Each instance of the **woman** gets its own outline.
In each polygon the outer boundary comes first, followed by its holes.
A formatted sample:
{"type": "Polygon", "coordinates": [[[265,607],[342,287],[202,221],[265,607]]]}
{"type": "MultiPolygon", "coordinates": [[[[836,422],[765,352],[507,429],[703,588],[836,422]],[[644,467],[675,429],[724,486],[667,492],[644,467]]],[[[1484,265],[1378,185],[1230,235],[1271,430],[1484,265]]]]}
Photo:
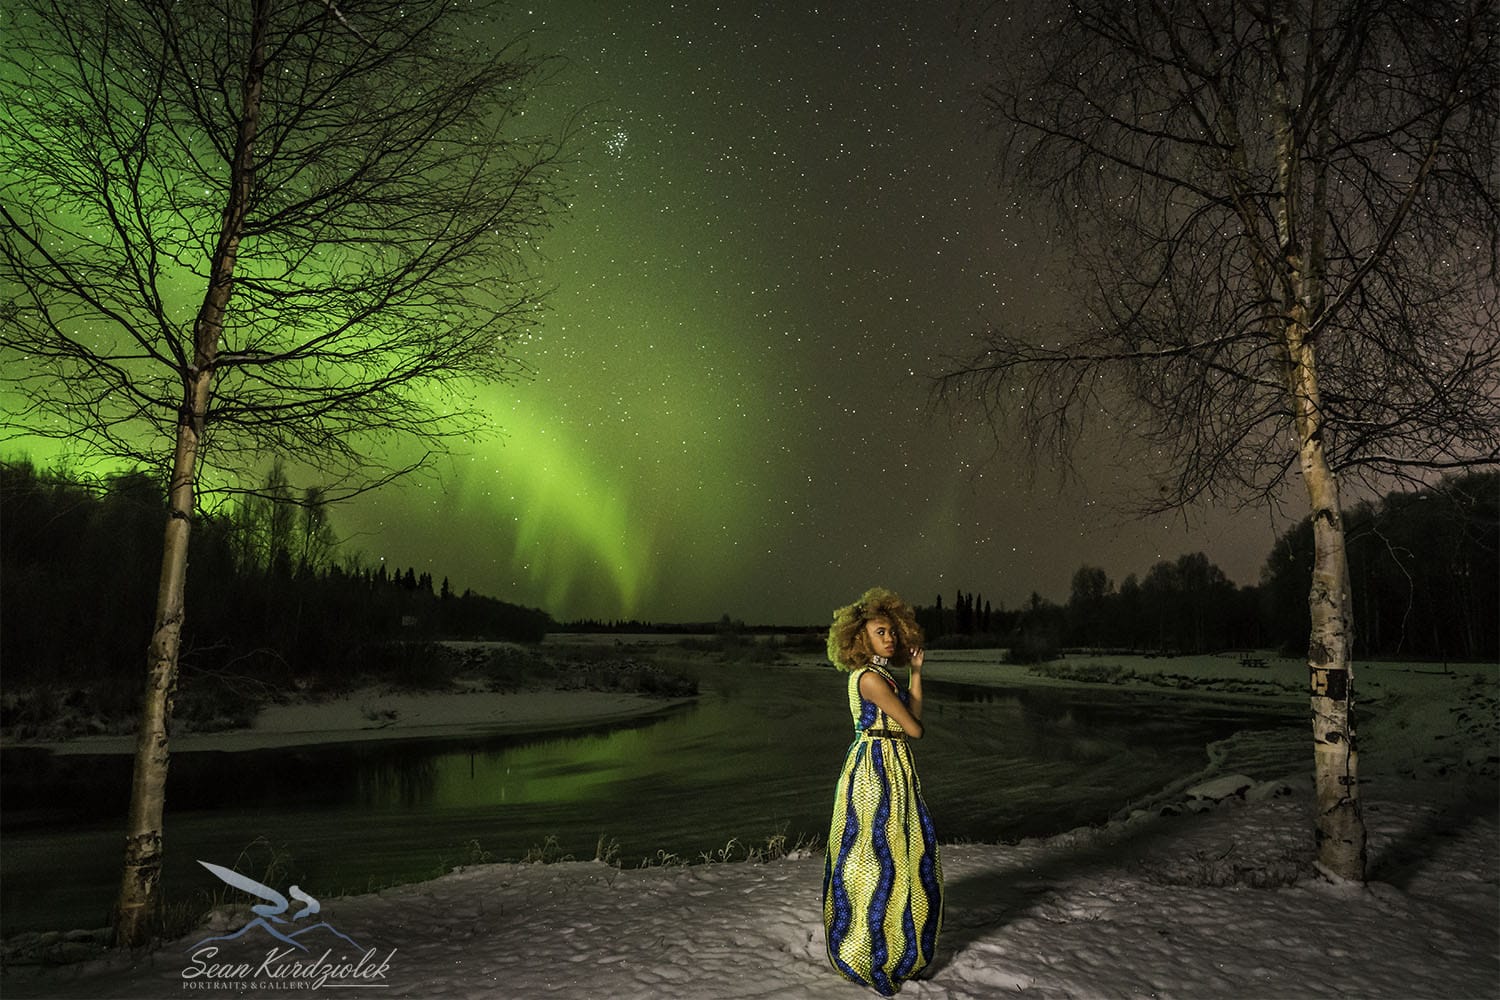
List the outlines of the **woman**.
{"type": "Polygon", "coordinates": [[[828,638],[828,656],[836,667],[848,672],[848,699],[856,731],[838,782],[825,870],[823,906],[829,960],[847,978],[889,997],[932,961],[942,917],[942,872],[933,827],[921,793],[908,742],[922,737],[922,633],[909,606],[891,591],[874,587],[853,604],[836,610],[828,638]],[[909,668],[908,690],[903,691],[890,672],[904,665],[909,668]]]}

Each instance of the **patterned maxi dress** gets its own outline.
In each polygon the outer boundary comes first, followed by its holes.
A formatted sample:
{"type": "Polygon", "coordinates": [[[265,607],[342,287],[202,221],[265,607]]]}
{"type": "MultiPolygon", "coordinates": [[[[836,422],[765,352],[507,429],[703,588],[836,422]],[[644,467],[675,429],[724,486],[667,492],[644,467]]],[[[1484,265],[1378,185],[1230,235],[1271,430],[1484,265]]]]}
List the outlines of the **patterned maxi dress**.
{"type": "Polygon", "coordinates": [[[909,745],[898,724],[859,692],[861,675],[872,669],[894,688],[904,704],[910,696],[878,665],[850,672],[847,692],[856,731],[838,782],[825,867],[823,910],[829,960],[843,976],[889,997],[932,961],[942,917],[942,873],[932,822],[922,797],[909,745]]]}

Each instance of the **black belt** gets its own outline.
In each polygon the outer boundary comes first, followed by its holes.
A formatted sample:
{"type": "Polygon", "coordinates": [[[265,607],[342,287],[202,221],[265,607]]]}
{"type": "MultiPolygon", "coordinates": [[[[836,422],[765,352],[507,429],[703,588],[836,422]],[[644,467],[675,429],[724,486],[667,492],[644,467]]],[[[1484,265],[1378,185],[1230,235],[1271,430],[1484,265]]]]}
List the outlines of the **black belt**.
{"type": "Polygon", "coordinates": [[[907,736],[904,732],[896,730],[884,729],[868,729],[862,731],[862,736],[866,738],[880,738],[906,741],[907,736]]]}

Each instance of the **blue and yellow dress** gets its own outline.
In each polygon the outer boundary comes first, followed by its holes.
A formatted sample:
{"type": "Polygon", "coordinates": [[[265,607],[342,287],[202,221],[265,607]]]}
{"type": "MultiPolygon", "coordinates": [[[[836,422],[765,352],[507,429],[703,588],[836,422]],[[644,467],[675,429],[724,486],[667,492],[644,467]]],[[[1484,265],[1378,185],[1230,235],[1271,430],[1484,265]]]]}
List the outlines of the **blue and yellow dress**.
{"type": "Polygon", "coordinates": [[[889,997],[931,962],[940,929],[942,913],[942,872],[933,826],[922,796],[909,745],[898,723],[859,693],[862,674],[872,670],[891,685],[905,705],[909,698],[878,660],[875,665],[850,672],[847,695],[857,731],[839,778],[829,838],[823,895],[823,905],[828,955],[833,966],[847,978],[889,997]]]}

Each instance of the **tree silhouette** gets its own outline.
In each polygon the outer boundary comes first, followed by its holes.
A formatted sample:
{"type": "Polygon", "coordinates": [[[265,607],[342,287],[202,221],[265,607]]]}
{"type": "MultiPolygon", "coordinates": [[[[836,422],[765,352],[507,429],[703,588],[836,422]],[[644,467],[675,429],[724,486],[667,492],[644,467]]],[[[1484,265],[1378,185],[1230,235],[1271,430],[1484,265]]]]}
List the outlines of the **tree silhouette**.
{"type": "Polygon", "coordinates": [[[1080,567],[1072,577],[1068,609],[1073,629],[1072,642],[1095,646],[1102,643],[1103,618],[1107,600],[1113,593],[1114,588],[1103,569],[1086,565],[1080,567]]]}
{"type": "Polygon", "coordinates": [[[1319,865],[1334,876],[1363,879],[1366,851],[1358,789],[1348,576],[1340,484],[1375,483],[1500,460],[1500,345],[1495,272],[1500,251],[1495,16],[1489,1],[1205,4],[1173,0],[1092,0],[1045,10],[1018,30],[1013,17],[977,25],[982,37],[996,39],[995,73],[984,94],[1000,138],[1002,172],[1059,220],[1072,251],[1080,309],[1059,332],[994,330],[981,353],[956,361],[938,382],[946,398],[979,401],[993,423],[1018,422],[1036,465],[1067,454],[1101,413],[1122,433],[1143,437],[1155,487],[1140,506],[1155,512],[1204,502],[1279,503],[1290,480],[1300,475],[1312,517],[1316,556],[1311,568],[1309,643],[1319,865]]]}
{"type": "MultiPolygon", "coordinates": [[[[1360,654],[1492,661],[1500,650],[1500,633],[1494,608],[1500,605],[1500,473],[1484,473],[1450,478],[1427,490],[1389,493],[1377,503],[1361,502],[1346,512],[1352,599],[1362,625],[1356,646],[1360,654]]],[[[1262,572],[1260,592],[1274,640],[1287,645],[1297,641],[1296,628],[1307,628],[1307,604],[1298,601],[1315,554],[1311,521],[1306,519],[1279,536],[1262,572]]]]}
{"type": "Polygon", "coordinates": [[[165,543],[137,753],[116,938],[142,942],[160,874],[169,722],[177,675],[189,537],[201,483],[233,484],[271,455],[320,470],[331,501],[400,473],[390,449],[401,440],[425,442],[429,453],[481,424],[461,384],[511,380],[523,371],[514,351],[535,316],[536,295],[523,266],[556,201],[560,142],[523,131],[521,116],[543,66],[522,50],[485,41],[496,29],[494,8],[484,3],[297,0],[236,3],[24,0],[6,7],[0,91],[0,286],[0,346],[7,389],[24,402],[7,416],[11,432],[66,438],[85,454],[123,456],[161,470],[167,485],[165,543]]]}

